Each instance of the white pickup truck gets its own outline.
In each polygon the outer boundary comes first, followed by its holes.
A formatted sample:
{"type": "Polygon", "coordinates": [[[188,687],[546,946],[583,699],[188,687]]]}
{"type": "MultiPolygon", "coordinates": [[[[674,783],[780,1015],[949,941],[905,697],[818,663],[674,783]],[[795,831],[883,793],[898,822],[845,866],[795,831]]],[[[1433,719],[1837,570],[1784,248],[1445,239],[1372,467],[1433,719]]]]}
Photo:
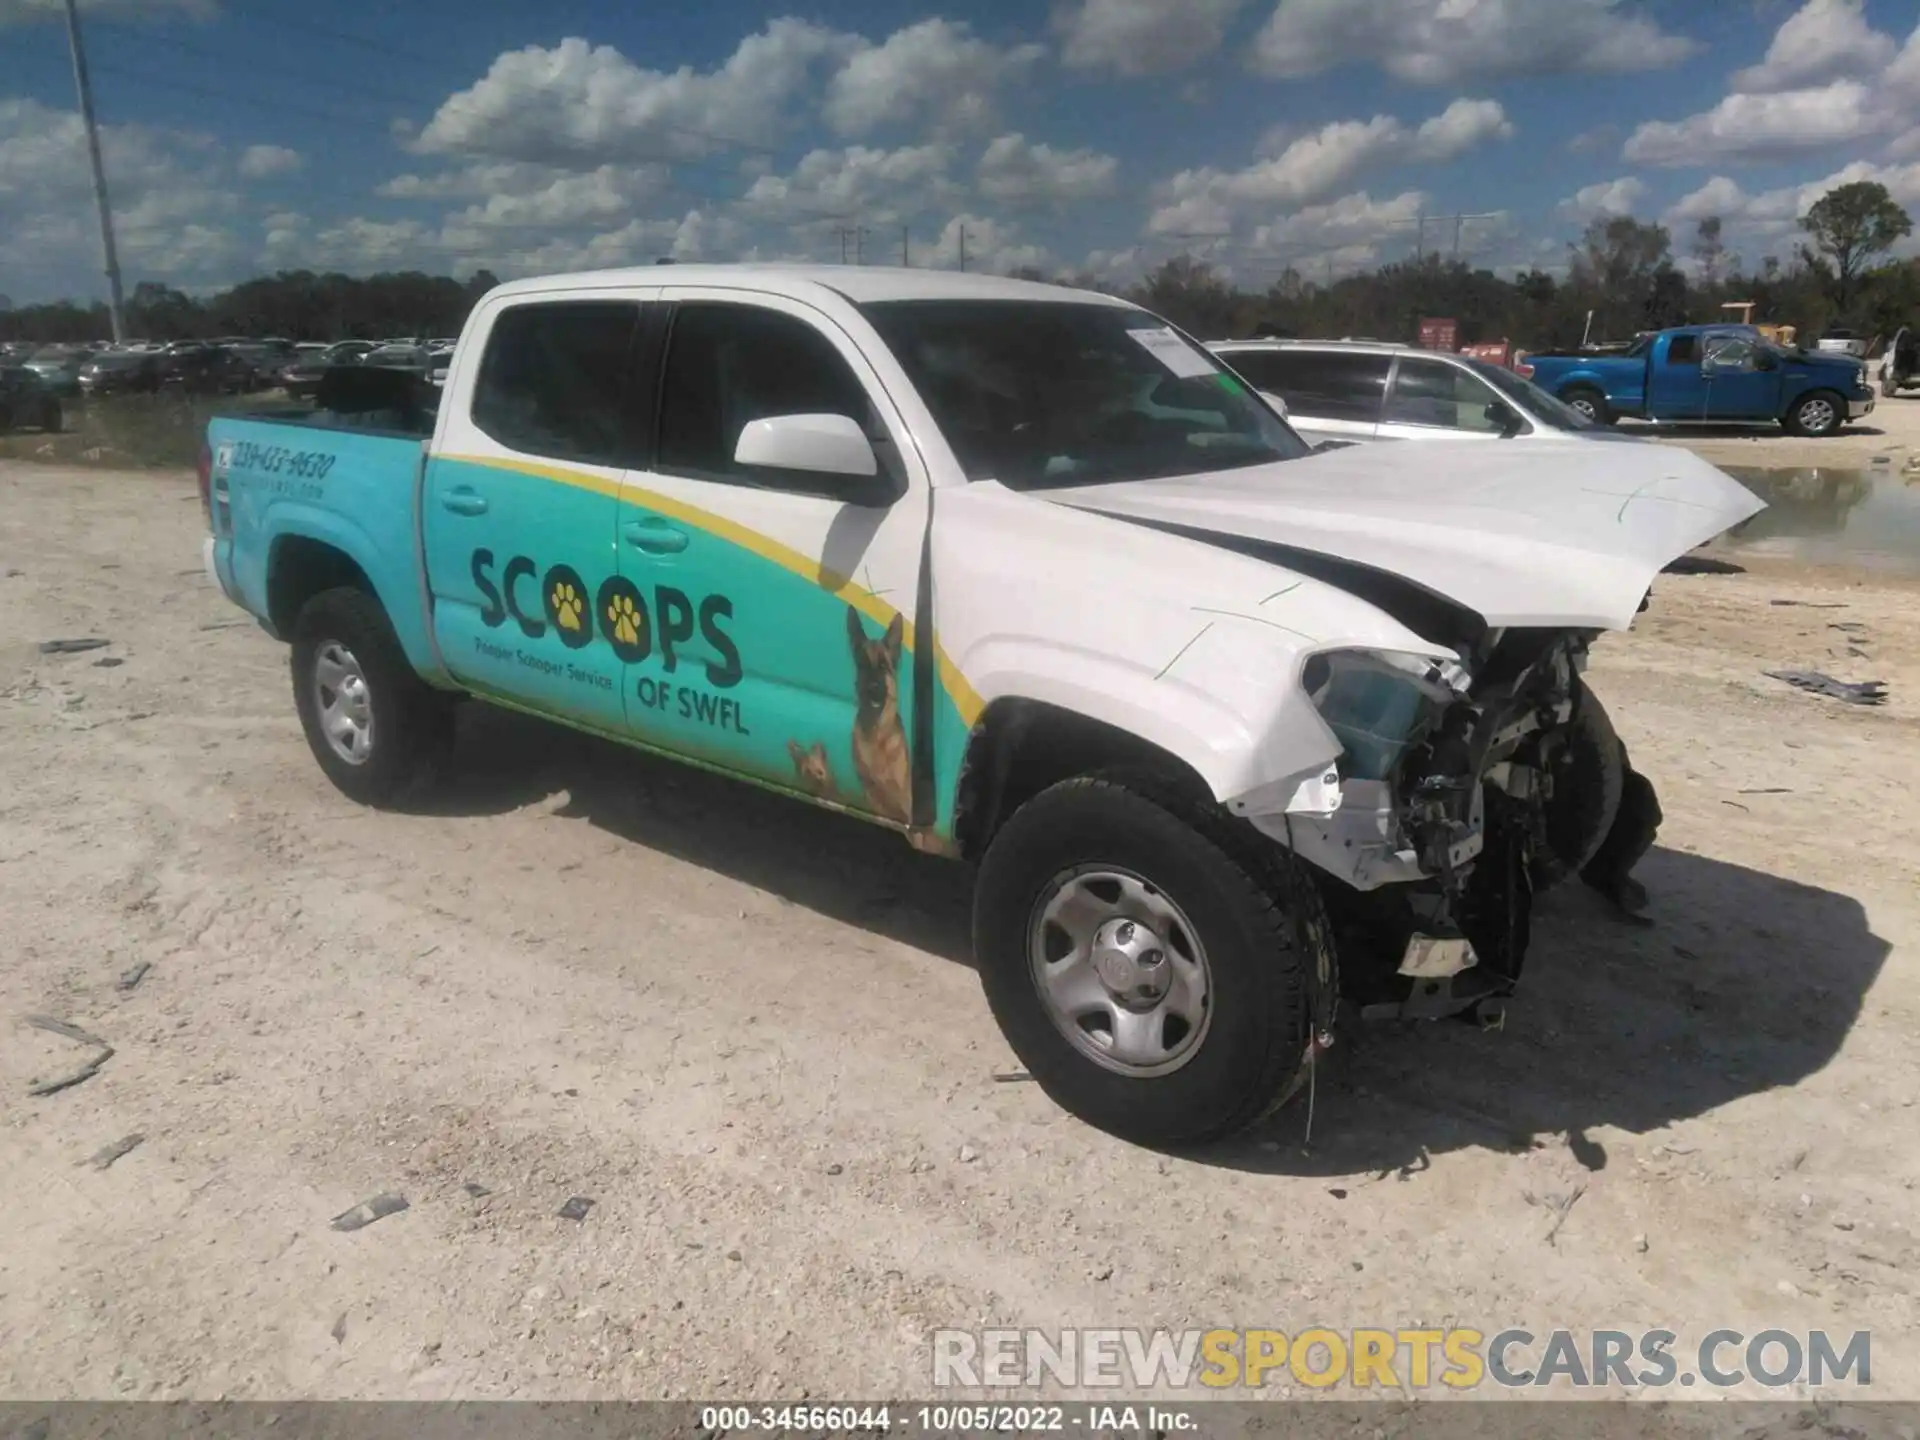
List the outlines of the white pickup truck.
{"type": "Polygon", "coordinates": [[[1757,510],[1749,491],[1690,454],[1665,447],[1362,447],[1317,455],[1208,351],[1147,312],[1112,297],[980,276],[879,268],[675,267],[533,279],[492,290],[472,312],[443,384],[352,366],[329,373],[312,414],[215,420],[202,461],[209,569],[227,594],[290,645],[294,698],[317,761],[345,794],[371,804],[397,803],[447,758],[457,700],[471,697],[530,712],[858,815],[978,867],[973,940],[989,1004],[1016,1053],[1059,1104],[1113,1133],[1160,1145],[1217,1137],[1257,1120],[1299,1083],[1345,996],[1389,1015],[1441,1015],[1498,1002],[1519,977],[1533,886],[1579,869],[1616,891],[1651,839],[1658,809],[1579,678],[1593,638],[1629,626],[1663,565],[1757,510]]]}

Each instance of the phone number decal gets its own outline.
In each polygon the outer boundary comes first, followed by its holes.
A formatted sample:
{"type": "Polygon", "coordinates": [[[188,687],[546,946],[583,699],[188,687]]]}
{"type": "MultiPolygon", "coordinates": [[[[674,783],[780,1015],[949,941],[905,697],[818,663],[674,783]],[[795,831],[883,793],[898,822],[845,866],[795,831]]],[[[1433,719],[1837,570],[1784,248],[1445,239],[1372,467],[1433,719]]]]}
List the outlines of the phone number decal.
{"type": "Polygon", "coordinates": [[[314,481],[323,480],[334,465],[336,457],[332,453],[296,451],[280,446],[265,446],[247,440],[233,443],[230,465],[233,469],[277,476],[281,475],[314,481]]]}

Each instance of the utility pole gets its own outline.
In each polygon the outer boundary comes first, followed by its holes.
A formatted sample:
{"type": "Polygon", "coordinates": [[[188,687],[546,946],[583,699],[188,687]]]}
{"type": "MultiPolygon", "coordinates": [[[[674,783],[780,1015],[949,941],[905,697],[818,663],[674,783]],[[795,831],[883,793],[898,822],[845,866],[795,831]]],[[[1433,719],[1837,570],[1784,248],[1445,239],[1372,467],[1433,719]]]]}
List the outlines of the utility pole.
{"type": "Polygon", "coordinates": [[[122,284],[90,82],[81,34],[76,0],[66,0],[66,13],[71,55],[79,103],[85,128],[101,229],[106,273],[110,291],[110,311],[113,339],[118,344],[125,340],[122,284]]]}
{"type": "Polygon", "coordinates": [[[842,226],[835,229],[840,242],[841,254],[841,262],[844,266],[849,261],[849,244],[850,232],[847,227],[842,226]]]}
{"type": "Polygon", "coordinates": [[[910,227],[903,224],[901,235],[901,264],[903,268],[910,266],[909,249],[910,227]]]}
{"type": "Polygon", "coordinates": [[[855,228],[855,264],[864,265],[864,241],[869,232],[868,227],[860,226],[855,228]]]}
{"type": "Polygon", "coordinates": [[[966,239],[966,228],[963,223],[959,228],[958,240],[959,244],[959,269],[964,273],[967,268],[966,239]]]}
{"type": "Polygon", "coordinates": [[[1417,228],[1416,235],[1416,266],[1422,265],[1424,258],[1423,248],[1425,215],[1423,208],[1417,216],[1416,221],[1417,228]]]}

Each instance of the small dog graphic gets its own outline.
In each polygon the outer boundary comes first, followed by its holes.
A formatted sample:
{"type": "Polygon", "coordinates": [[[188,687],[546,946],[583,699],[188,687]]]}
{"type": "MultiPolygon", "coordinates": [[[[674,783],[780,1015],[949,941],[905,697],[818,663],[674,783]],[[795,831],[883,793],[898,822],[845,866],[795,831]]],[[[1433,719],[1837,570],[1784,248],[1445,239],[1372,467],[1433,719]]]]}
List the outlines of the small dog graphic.
{"type": "Polygon", "coordinates": [[[897,613],[879,641],[868,639],[858,609],[848,606],[848,633],[856,670],[857,711],[852,734],[853,760],[871,812],[903,824],[911,822],[911,771],[907,739],[898,704],[898,670],[903,641],[903,618],[897,613]]]}
{"type": "Polygon", "coordinates": [[[796,740],[788,740],[788,747],[800,788],[808,794],[820,799],[837,802],[842,799],[832,773],[825,745],[817,742],[809,749],[805,748],[796,740]]]}

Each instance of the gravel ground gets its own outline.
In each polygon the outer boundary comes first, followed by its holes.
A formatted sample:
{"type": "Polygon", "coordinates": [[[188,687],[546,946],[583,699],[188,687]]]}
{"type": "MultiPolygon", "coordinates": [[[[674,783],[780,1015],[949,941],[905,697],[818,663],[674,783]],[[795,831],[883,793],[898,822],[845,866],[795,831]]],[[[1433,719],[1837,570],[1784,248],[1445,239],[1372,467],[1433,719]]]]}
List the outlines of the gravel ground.
{"type": "Polygon", "coordinates": [[[0,1172],[11,1176],[0,1253],[0,1395],[18,1397],[843,1397],[929,1393],[928,1331],[941,1326],[1642,1326],[1873,1330],[1875,1398],[1920,1399],[1916,1262],[1916,810],[1920,795],[1920,586],[1900,579],[1783,568],[1663,579],[1636,632],[1600,644],[1592,678],[1667,809],[1661,845],[1644,865],[1654,923],[1624,924],[1576,889],[1542,901],[1525,993],[1498,1035],[1459,1025],[1351,1028],[1319,1076],[1311,1125],[1298,1103],[1245,1141],[1178,1158],[1124,1146],[1064,1116],[1011,1070],[967,962],[968,873],[859,824],[495,711],[465,714],[457,774],[420,814],[371,814],[329,789],[302,744],[282,652],[201,578],[192,479],[0,463],[0,1172]],[[1867,710],[1804,695],[1759,674],[1786,664],[1888,680],[1892,702],[1867,710]],[[92,1077],[43,1097],[27,1091],[98,1053],[24,1017],[56,1016],[114,1047],[92,1077]],[[383,1192],[409,1205],[348,1233],[329,1221],[383,1192]],[[41,655],[35,642],[92,634],[112,643],[88,654],[41,655]]]}

